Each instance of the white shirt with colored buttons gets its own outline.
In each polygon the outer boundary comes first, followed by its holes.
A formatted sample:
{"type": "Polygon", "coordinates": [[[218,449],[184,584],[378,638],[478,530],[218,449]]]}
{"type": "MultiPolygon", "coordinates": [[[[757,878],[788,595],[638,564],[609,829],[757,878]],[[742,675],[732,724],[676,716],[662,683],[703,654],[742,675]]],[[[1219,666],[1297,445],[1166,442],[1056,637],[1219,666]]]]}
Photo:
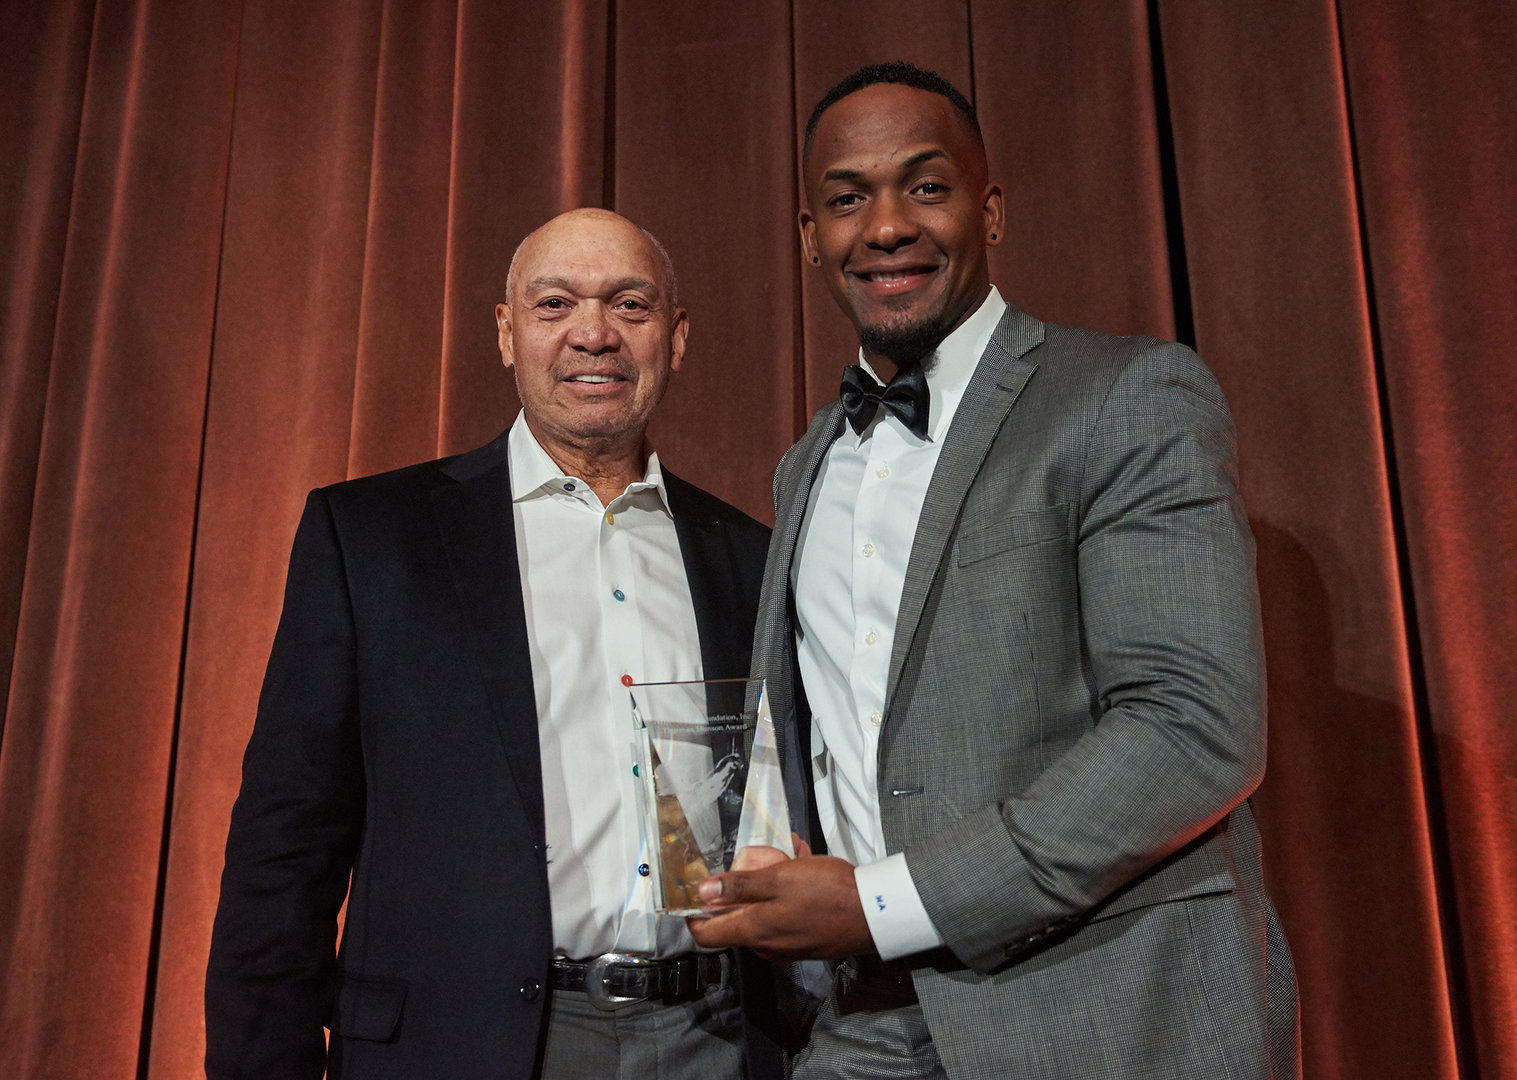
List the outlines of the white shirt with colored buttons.
{"type": "Polygon", "coordinates": [[[624,674],[638,681],[703,679],[698,632],[692,599],[656,453],[649,456],[645,477],[605,506],[585,481],[565,474],[536,441],[522,413],[508,436],[514,520],[539,727],[554,949],[556,954],[583,960],[612,950],[667,957],[696,949],[682,918],[656,919],[648,879],[638,873],[640,840],[632,766],[632,719],[624,674]]]}
{"type": "Polygon", "coordinates": [[[878,749],[898,608],[920,513],[945,436],[964,392],[1007,306],[993,286],[981,306],[923,361],[930,398],[927,438],[916,437],[884,406],[860,435],[846,424],[822,462],[801,529],[791,572],[797,611],[796,635],[799,671],[813,715],[812,750],[817,809],[829,852],[854,864],[856,881],[875,945],[883,959],[891,959],[943,944],[923,906],[901,852],[887,858],[878,791],[878,749]]]}

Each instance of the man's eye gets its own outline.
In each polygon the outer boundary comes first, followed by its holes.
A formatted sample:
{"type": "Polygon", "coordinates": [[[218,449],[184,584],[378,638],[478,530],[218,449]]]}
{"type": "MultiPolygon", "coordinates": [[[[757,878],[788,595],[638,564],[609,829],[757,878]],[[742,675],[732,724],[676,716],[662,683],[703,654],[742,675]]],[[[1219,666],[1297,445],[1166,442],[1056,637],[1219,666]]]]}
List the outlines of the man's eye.
{"type": "Polygon", "coordinates": [[[854,192],[845,192],[834,197],[831,204],[840,208],[847,208],[856,204],[860,199],[859,194],[854,192]]]}
{"type": "Polygon", "coordinates": [[[552,310],[560,310],[566,306],[562,298],[552,297],[541,302],[539,306],[552,310]]]}
{"type": "Polygon", "coordinates": [[[930,181],[926,181],[919,185],[917,189],[919,194],[928,195],[937,194],[947,190],[945,186],[936,182],[930,181]]]}

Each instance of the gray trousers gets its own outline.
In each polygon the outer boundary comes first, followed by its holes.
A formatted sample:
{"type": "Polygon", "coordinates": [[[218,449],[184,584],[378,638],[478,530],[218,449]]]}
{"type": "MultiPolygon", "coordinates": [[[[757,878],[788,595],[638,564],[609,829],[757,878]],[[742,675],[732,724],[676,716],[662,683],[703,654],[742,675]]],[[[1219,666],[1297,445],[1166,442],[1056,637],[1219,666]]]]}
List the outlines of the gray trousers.
{"type": "MultiPolygon", "coordinates": [[[[834,988],[818,1014],[809,1042],[792,1063],[791,1080],[833,1080],[837,1078],[872,1080],[947,1080],[947,1074],[937,1054],[920,1005],[891,999],[900,995],[887,986],[882,993],[858,981],[856,963],[847,959],[836,966],[834,988]]],[[[914,1003],[914,992],[906,991],[914,1003]]]]}
{"type": "Polygon", "coordinates": [[[549,1024],[540,1075],[543,1080],[602,1080],[735,1080],[743,1075],[743,1019],[734,988],[714,991],[701,1000],[668,1004],[657,1001],[639,1002],[609,1013],[596,1009],[582,992],[554,990],[550,1004],[549,1024]]]}

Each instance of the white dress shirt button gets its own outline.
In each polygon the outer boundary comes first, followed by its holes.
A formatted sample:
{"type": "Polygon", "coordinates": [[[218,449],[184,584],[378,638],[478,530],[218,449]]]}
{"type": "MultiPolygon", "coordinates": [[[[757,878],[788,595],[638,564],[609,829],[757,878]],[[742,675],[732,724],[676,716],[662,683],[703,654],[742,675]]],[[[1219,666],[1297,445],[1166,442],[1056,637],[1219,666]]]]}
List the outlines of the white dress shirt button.
{"type": "Polygon", "coordinates": [[[612,594],[618,602],[625,601],[626,596],[623,590],[619,589],[615,589],[612,594]]]}
{"type": "Polygon", "coordinates": [[[889,465],[881,465],[876,471],[876,476],[881,479],[887,478],[890,474],[889,465]]]}
{"type": "Polygon", "coordinates": [[[879,639],[878,635],[875,631],[871,630],[864,636],[864,640],[867,645],[874,645],[879,639]]]}
{"type": "Polygon", "coordinates": [[[862,552],[865,557],[870,557],[874,555],[876,550],[874,545],[871,543],[865,543],[862,548],[862,552]]]}
{"type": "Polygon", "coordinates": [[[881,727],[883,718],[881,712],[877,711],[872,711],[869,716],[870,724],[876,727],[881,727]]]}

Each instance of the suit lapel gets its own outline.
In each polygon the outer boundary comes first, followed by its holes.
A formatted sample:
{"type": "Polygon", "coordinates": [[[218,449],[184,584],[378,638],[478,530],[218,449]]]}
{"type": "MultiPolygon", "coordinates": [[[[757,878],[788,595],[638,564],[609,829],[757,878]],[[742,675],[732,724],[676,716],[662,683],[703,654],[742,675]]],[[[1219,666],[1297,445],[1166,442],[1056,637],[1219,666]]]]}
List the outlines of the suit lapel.
{"type": "MultiPolygon", "coordinates": [[[[781,650],[788,649],[793,641],[789,595],[790,570],[799,533],[807,508],[811,491],[823,458],[841,430],[843,414],[840,402],[836,401],[823,410],[793,452],[798,456],[798,467],[787,472],[782,478],[783,485],[776,493],[777,519],[771,564],[766,569],[759,609],[764,620],[761,637],[762,653],[756,660],[756,674],[772,677],[779,676],[781,650]]],[[[793,700],[779,700],[777,695],[772,702],[778,716],[793,704],[793,700]]]]}
{"type": "Polygon", "coordinates": [[[434,505],[453,582],[477,644],[477,659],[512,776],[526,806],[542,815],[543,797],[535,697],[517,551],[505,433],[493,442],[459,458],[442,470],[458,483],[433,490],[434,505]]]}
{"type": "Polygon", "coordinates": [[[887,719],[906,657],[910,653],[926,600],[969,490],[1000,428],[1037,365],[1021,358],[1044,340],[1043,323],[1008,306],[961,400],[945,438],[919,517],[899,606],[886,693],[887,719]]]}
{"type": "Polygon", "coordinates": [[[751,627],[745,626],[736,602],[732,549],[723,524],[705,509],[706,493],[662,469],[696,619],[704,678],[741,678],[749,674],[745,657],[751,645],[751,627]]]}

